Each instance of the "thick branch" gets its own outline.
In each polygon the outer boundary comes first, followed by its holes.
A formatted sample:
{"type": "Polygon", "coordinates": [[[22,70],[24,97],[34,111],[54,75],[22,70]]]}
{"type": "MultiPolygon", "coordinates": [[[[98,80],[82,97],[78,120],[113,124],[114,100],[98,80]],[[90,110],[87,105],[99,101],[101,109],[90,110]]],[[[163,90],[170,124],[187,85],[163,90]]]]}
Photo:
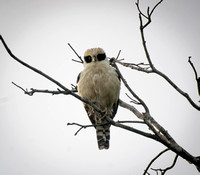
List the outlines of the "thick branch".
{"type": "MultiPolygon", "coordinates": [[[[145,113],[141,114],[136,108],[120,100],[120,106],[121,106],[129,110],[134,113],[137,117],[143,120],[149,127],[152,130],[156,137],[156,141],[160,142],[161,143],[180,156],[190,162],[196,165],[197,169],[200,168],[200,161],[198,157],[194,157],[179,145],[176,142],[166,130],[157,122],[155,120],[149,113],[145,113]]],[[[113,122],[112,124],[116,126],[113,122]]]]}
{"type": "Polygon", "coordinates": [[[132,90],[123,76],[118,68],[119,67],[115,64],[115,60],[114,58],[111,64],[115,67],[117,72],[118,72],[118,74],[126,87],[133,96],[134,97],[141,103],[144,108],[146,112],[149,112],[149,110],[147,106],[143,100],[132,90]]]}
{"type": "Polygon", "coordinates": [[[120,106],[129,110],[135,114],[133,115],[136,115],[139,119],[144,120],[144,115],[137,110],[134,106],[130,105],[127,103],[121,100],[119,100],[119,104],[120,106]]]}

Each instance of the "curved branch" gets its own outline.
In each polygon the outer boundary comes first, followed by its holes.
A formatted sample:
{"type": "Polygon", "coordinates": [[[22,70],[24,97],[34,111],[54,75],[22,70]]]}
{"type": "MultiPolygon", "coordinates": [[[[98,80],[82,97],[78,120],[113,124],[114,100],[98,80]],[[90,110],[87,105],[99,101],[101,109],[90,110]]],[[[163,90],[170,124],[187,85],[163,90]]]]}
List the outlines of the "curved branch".
{"type": "Polygon", "coordinates": [[[166,149],[164,150],[158,154],[155,158],[152,159],[146,168],[143,174],[144,175],[148,172],[148,170],[152,164],[153,164],[155,160],[159,158],[162,154],[170,150],[171,149],[166,149]]]}
{"type": "MultiPolygon", "coordinates": [[[[200,106],[195,103],[190,97],[187,93],[182,90],[166,75],[157,69],[155,67],[153,64],[148,50],[145,39],[144,32],[145,27],[147,27],[151,22],[151,16],[153,13],[156,7],[160,4],[161,4],[162,0],[156,4],[150,13],[148,13],[147,20],[148,18],[148,22],[144,25],[143,26],[143,21],[142,16],[144,16],[139,7],[139,0],[137,4],[136,4],[138,9],[139,15],[140,27],[140,31],[142,42],[142,43],[146,57],[152,70],[153,71],[142,71],[144,72],[151,73],[155,73],[163,78],[183,96],[185,97],[194,108],[200,111],[200,106]]],[[[199,89],[199,94],[200,92],[200,79],[199,77],[199,82],[197,81],[199,89]]]]}
{"type": "Polygon", "coordinates": [[[155,68],[154,67],[153,73],[155,73],[159,75],[165,79],[171,86],[183,96],[185,97],[194,108],[200,111],[200,106],[195,103],[190,97],[188,94],[188,93],[185,92],[178,87],[169,77],[160,71],[155,68]]]}
{"type": "Polygon", "coordinates": [[[175,157],[173,162],[171,166],[168,167],[163,170],[163,175],[169,170],[173,168],[174,167],[176,163],[178,158],[178,153],[175,157]]]}
{"type": "Polygon", "coordinates": [[[172,165],[164,169],[158,168],[160,169],[150,168],[153,170],[157,172],[160,172],[162,174],[160,175],[164,175],[166,172],[174,167],[177,161],[178,157],[178,155],[176,155],[172,164],[172,165]]]}
{"type": "Polygon", "coordinates": [[[101,110],[94,104],[88,100],[83,98],[76,94],[72,91],[67,88],[59,82],[43,72],[36,68],[30,65],[16,57],[9,48],[1,35],[0,34],[0,39],[2,42],[9,55],[15,60],[24,66],[39,74],[55,84],[65,91],[65,93],[71,95],[85,103],[89,104],[91,106],[98,112],[102,114],[103,114],[101,110]]]}
{"type": "Polygon", "coordinates": [[[188,59],[188,61],[190,64],[195,74],[195,78],[197,82],[197,86],[199,95],[200,97],[200,77],[198,77],[197,72],[192,62],[191,61],[191,55],[188,59]]]}

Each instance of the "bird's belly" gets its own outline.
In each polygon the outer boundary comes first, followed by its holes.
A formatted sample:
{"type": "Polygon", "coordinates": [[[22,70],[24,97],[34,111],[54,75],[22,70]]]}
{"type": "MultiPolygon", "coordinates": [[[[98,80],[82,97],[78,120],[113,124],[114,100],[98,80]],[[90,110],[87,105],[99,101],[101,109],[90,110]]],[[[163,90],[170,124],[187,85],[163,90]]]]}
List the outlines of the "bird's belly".
{"type": "Polygon", "coordinates": [[[112,106],[117,100],[119,95],[119,80],[115,72],[106,72],[104,71],[103,73],[101,72],[90,74],[85,74],[83,79],[79,81],[78,91],[81,97],[86,98],[91,101],[96,103],[99,107],[103,108],[112,106]],[[111,75],[113,74],[114,76],[111,75]]]}

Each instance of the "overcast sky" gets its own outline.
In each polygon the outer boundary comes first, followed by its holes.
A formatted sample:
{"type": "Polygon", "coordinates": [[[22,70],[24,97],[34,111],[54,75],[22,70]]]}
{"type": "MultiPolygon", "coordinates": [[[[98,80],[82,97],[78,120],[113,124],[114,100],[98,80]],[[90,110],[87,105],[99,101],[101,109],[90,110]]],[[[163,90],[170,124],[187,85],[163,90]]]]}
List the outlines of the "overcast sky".
{"type": "MultiPolygon", "coordinates": [[[[97,146],[95,129],[90,128],[83,130],[75,137],[74,133],[79,129],[75,126],[67,126],[67,122],[75,122],[83,124],[90,124],[88,118],[81,102],[70,96],[59,95],[37,94],[31,97],[24,95],[22,91],[11,84],[12,81],[26,88],[57,90],[57,86],[13,60],[6,52],[4,48],[0,43],[0,78],[1,82],[0,91],[0,174],[11,175],[15,174],[20,175],[26,174],[31,175],[62,175],[66,174],[75,175],[108,175],[112,174],[119,175],[135,175],[142,174],[149,162],[165,147],[154,141],[133,133],[115,127],[111,128],[110,150],[99,151],[97,146]]],[[[125,58],[126,62],[138,63],[143,62],[147,63],[140,39],[138,14],[134,0],[104,0],[98,1],[90,0],[0,0],[0,33],[4,38],[10,48],[17,57],[34,66],[56,79],[69,88],[76,83],[77,76],[84,66],[70,60],[78,58],[68,46],[67,42],[71,44],[81,56],[87,48],[102,47],[109,57],[115,57],[120,49],[123,50],[119,58],[125,58]]],[[[200,0],[165,0],[155,11],[152,24],[145,31],[148,48],[154,65],[169,76],[183,91],[187,92],[197,104],[199,99],[193,70],[187,61],[188,56],[192,56],[192,60],[200,76],[200,53],[199,49],[200,37],[199,31],[200,0]]],[[[120,67],[120,69],[133,89],[147,104],[153,117],[172,135],[177,142],[193,155],[200,156],[199,126],[200,120],[200,113],[191,106],[186,99],[179,94],[161,78],[155,75],[147,74],[120,67]]],[[[178,158],[177,166],[167,174],[171,175],[178,174],[198,174],[195,168],[182,158],[178,158]]],[[[169,152],[154,164],[154,168],[166,167],[171,164],[175,155],[169,152]]],[[[120,107],[116,116],[115,120],[138,120],[133,114],[120,107]]],[[[141,0],[141,7],[144,11],[148,7],[154,5],[157,1],[153,0],[141,0]]],[[[131,101],[124,95],[127,91],[122,85],[120,98],[127,102],[131,101]]],[[[136,128],[147,129],[135,124],[136,128]]]]}

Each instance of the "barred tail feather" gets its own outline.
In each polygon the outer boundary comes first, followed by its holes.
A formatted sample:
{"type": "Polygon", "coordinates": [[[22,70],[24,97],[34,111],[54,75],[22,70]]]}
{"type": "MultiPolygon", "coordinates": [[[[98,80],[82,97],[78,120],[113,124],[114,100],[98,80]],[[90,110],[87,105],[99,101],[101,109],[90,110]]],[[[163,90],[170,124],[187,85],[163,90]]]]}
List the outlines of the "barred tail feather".
{"type": "Polygon", "coordinates": [[[109,128],[105,128],[104,126],[97,126],[96,129],[97,138],[98,146],[100,150],[105,149],[109,149],[110,132],[109,128]]]}

